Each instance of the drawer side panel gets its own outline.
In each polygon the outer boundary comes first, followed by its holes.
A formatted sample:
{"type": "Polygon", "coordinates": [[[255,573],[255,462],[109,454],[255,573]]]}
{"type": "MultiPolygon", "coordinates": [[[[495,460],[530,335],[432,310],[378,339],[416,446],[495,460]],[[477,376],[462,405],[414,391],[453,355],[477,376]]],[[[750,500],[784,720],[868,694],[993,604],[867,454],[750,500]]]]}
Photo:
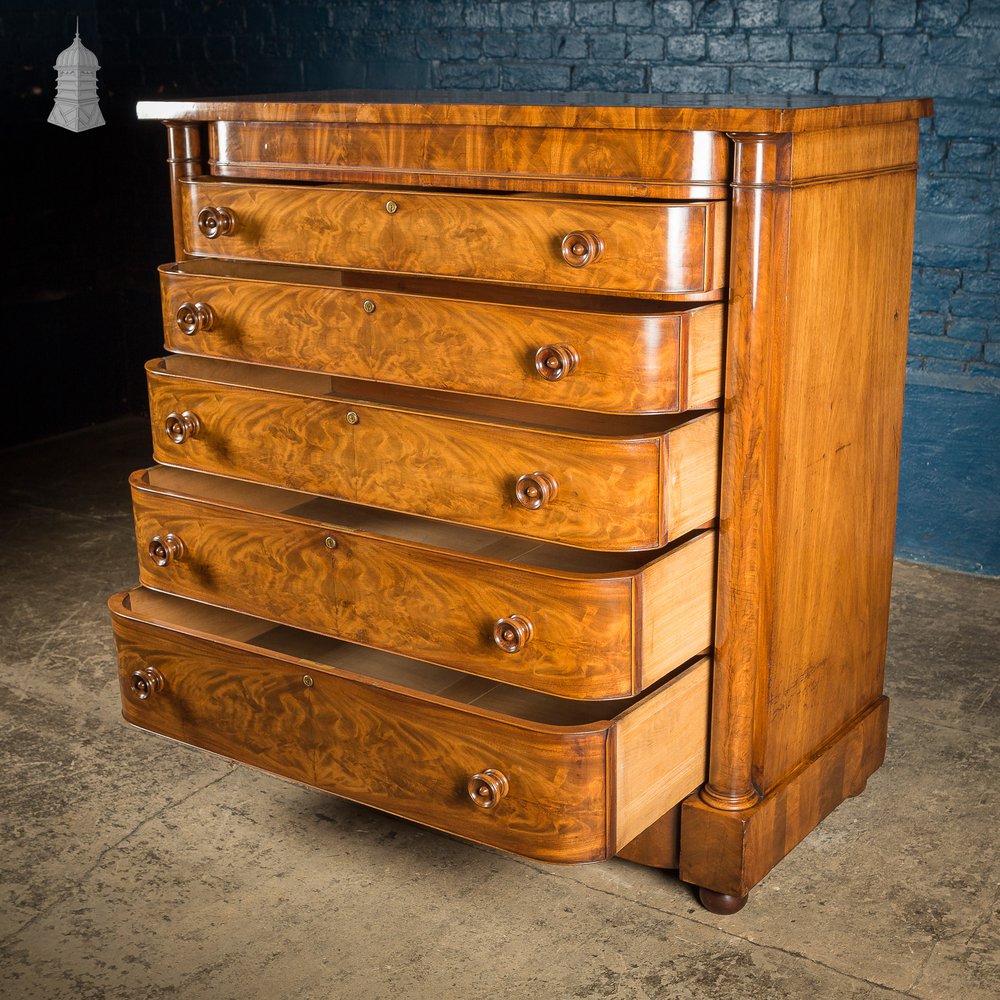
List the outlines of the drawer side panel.
{"type": "Polygon", "coordinates": [[[706,658],[693,665],[623,714],[615,723],[616,823],[616,852],[625,846],[703,782],[707,772],[708,754],[710,661],[706,658]]]}

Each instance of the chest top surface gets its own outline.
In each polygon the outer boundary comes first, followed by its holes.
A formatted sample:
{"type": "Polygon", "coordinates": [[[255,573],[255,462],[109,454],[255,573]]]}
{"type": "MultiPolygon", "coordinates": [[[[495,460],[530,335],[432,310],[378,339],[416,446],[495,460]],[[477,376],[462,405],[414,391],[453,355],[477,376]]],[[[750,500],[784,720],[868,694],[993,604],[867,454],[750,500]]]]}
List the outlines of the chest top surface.
{"type": "Polygon", "coordinates": [[[849,126],[885,124],[930,116],[933,104],[929,98],[903,99],[875,97],[838,98],[824,95],[780,96],[686,95],[581,93],[507,93],[472,91],[333,90],[316,92],[140,101],[136,109],[140,119],[216,121],[345,122],[396,124],[489,125],[629,129],[678,129],[753,132],[805,132],[849,126]]]}

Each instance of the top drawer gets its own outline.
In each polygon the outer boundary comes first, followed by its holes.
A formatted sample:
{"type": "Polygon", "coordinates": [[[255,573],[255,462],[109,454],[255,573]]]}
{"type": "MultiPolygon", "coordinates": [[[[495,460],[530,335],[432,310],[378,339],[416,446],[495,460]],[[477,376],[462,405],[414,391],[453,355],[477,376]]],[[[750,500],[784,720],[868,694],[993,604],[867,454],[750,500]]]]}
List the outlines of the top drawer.
{"type": "Polygon", "coordinates": [[[200,178],[181,181],[181,214],[187,254],[439,276],[538,286],[692,299],[719,299],[725,280],[727,205],[723,202],[618,202],[602,200],[321,186],[233,183],[200,178]]]}
{"type": "Polygon", "coordinates": [[[231,178],[446,186],[496,190],[543,191],[596,195],[690,199],[712,199],[728,197],[730,142],[723,132],[629,128],[550,127],[541,123],[514,125],[502,123],[415,123],[380,121],[233,121],[210,122],[208,128],[212,174],[231,178]]]}

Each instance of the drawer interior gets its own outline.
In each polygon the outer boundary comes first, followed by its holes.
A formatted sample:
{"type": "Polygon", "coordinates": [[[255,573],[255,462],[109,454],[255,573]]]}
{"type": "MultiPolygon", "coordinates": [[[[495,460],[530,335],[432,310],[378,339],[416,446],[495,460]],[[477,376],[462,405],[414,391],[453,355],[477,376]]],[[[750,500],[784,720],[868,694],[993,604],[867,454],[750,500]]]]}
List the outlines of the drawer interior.
{"type": "Polygon", "coordinates": [[[134,473],[131,480],[134,487],[253,512],[280,515],[318,522],[326,526],[373,534],[407,542],[568,574],[629,574],[686,542],[677,543],[660,550],[624,553],[590,551],[442,521],[436,521],[302,493],[169,466],[155,466],[134,473]]]}
{"type": "Polygon", "coordinates": [[[599,724],[608,724],[650,692],[629,699],[595,702],[577,702],[509,686],[427,663],[271,623],[249,616],[140,588],[122,597],[122,610],[129,617],[170,629],[206,635],[210,638],[242,644],[260,652],[300,661],[304,669],[312,666],[354,676],[366,682],[390,686],[408,694],[419,692],[460,705],[471,706],[511,722],[523,721],[550,726],[590,729],[599,724]]]}
{"type": "Polygon", "coordinates": [[[148,362],[147,371],[156,376],[176,376],[187,379],[315,398],[344,399],[397,409],[419,410],[482,423],[497,422],[519,426],[532,426],[551,431],[608,438],[634,438],[658,436],[699,417],[691,414],[624,415],[595,413],[485,397],[471,398],[462,394],[430,389],[413,389],[399,385],[267,367],[240,362],[181,355],[175,355],[148,362]]]}
{"type": "Polygon", "coordinates": [[[160,266],[160,271],[182,275],[236,279],[351,289],[500,304],[516,308],[547,309],[594,314],[663,316],[707,307],[699,303],[666,302],[638,297],[630,298],[545,290],[479,282],[475,284],[431,276],[414,277],[404,274],[352,271],[292,264],[277,264],[237,261],[218,258],[199,258],[160,266]]]}

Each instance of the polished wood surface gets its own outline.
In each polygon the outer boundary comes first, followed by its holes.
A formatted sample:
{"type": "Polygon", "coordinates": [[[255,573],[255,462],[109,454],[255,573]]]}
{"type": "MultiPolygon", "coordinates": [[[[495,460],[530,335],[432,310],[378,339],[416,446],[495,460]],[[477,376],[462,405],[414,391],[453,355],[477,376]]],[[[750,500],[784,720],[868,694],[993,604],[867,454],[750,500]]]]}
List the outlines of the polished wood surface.
{"type": "Polygon", "coordinates": [[[605,436],[597,437],[586,415],[561,410],[563,422],[576,421],[590,433],[455,417],[438,411],[418,411],[390,401],[377,403],[337,395],[333,382],[320,376],[288,373],[233,363],[174,357],[147,364],[155,460],[184,467],[571,545],[606,550],[657,548],[697,527],[711,524],[716,508],[718,417],[714,412],[679,423],[676,418],[635,418],[604,418],[605,436]],[[515,484],[521,476],[541,471],[555,478],[559,489],[554,499],[533,510],[517,502],[515,484]],[[180,443],[164,429],[190,414],[202,428],[180,443]],[[635,433],[628,433],[631,420],[642,421],[635,433]]]}
{"type": "MultiPolygon", "coordinates": [[[[716,678],[711,775],[704,799],[721,808],[751,805],[842,724],[881,695],[899,454],[915,181],[916,123],[909,123],[909,147],[900,146],[895,128],[885,145],[896,153],[896,169],[797,188],[789,183],[794,154],[789,140],[746,137],[736,154],[734,206],[734,260],[747,262],[734,268],[726,385],[727,431],[723,446],[716,678]],[[854,241],[854,253],[842,252],[844,240],[854,241]],[[833,226],[842,239],[829,238],[833,226]]],[[[840,144],[820,157],[810,136],[811,153],[829,168],[862,162],[875,146],[869,135],[835,137],[840,144]]]]}
{"type": "Polygon", "coordinates": [[[340,181],[431,186],[478,187],[486,189],[655,198],[706,199],[726,198],[730,152],[726,137],[718,132],[619,129],[604,131],[598,143],[590,130],[494,125],[442,125],[430,130],[425,124],[347,123],[248,121],[216,121],[208,127],[210,172],[219,176],[279,180],[340,181]]]}
{"type": "MultiPolygon", "coordinates": [[[[685,807],[698,820],[690,839],[682,823],[682,871],[712,891],[741,897],[850,790],[833,775],[787,783],[850,720],[885,709],[882,692],[899,456],[918,131],[914,123],[878,129],[807,136],[802,176],[796,177],[796,137],[736,136],[733,215],[734,262],[728,336],[711,758],[700,807],[685,807]],[[741,844],[710,857],[684,845],[738,835],[741,844]],[[778,817],[757,822],[752,854],[743,845],[750,816],[778,817]]],[[[884,754],[884,724],[870,723],[863,743],[873,771],[884,754]]]]}
{"type": "Polygon", "coordinates": [[[724,202],[620,202],[521,195],[466,194],[405,189],[241,183],[200,178],[180,182],[186,252],[192,255],[397,272],[623,294],[638,293],[695,300],[720,298],[725,279],[727,210],[724,202]],[[605,251],[581,268],[566,263],[560,248],[564,237],[581,229],[595,232],[603,242],[605,251]],[[230,233],[210,236],[198,218],[224,208],[234,220],[230,233]]]}
{"type": "Polygon", "coordinates": [[[701,130],[725,132],[789,133],[906,121],[931,115],[931,99],[863,98],[846,99],[826,95],[775,96],[639,94],[579,92],[539,93],[504,92],[500,101],[496,91],[399,91],[367,89],[236,97],[138,102],[136,115],[141,119],[214,121],[314,122],[424,125],[429,129],[447,125],[484,125],[492,127],[701,130]]]}
{"type": "Polygon", "coordinates": [[[180,470],[153,468],[132,475],[140,582],[148,587],[315,631],[567,698],[622,698],[636,693],[711,645],[715,537],[707,532],[635,567],[635,556],[606,557],[604,570],[560,547],[517,540],[493,533],[418,522],[405,525],[405,535],[365,507],[343,512],[343,506],[284,491],[250,487],[180,470]],[[503,652],[494,638],[495,625],[511,615],[531,622],[530,638],[512,653],[503,652]],[[182,552],[166,559],[168,537],[182,552]]]}
{"type": "Polygon", "coordinates": [[[617,798],[617,826],[615,850],[621,850],[659,818],[672,805],[704,782],[707,770],[709,713],[709,661],[706,657],[657,690],[657,697],[642,699],[619,716],[613,735],[615,743],[615,786],[617,798]],[[678,753],[677,746],[692,748],[688,753],[678,753]]]}
{"type": "MultiPolygon", "coordinates": [[[[600,710],[504,688],[446,671],[392,657],[173,598],[140,590],[114,596],[109,603],[115,628],[124,715],[133,724],[473,840],[551,862],[594,861],[613,853],[616,825],[632,804],[614,786],[622,774],[610,771],[607,743],[616,726],[614,710],[629,716],[630,703],[605,703],[600,710]],[[492,808],[478,808],[469,796],[468,780],[489,770],[502,774],[509,787],[492,808]],[[163,680],[153,696],[141,700],[131,687],[131,676],[153,667],[163,680]],[[412,670],[424,666],[423,691],[411,686],[412,670]]],[[[704,752],[704,743],[689,747],[688,700],[697,705],[707,697],[707,661],[701,660],[636,703],[668,706],[674,725],[662,737],[680,758],[704,752]]],[[[642,739],[641,727],[632,722],[631,744],[642,739]]]]}
{"type": "Polygon", "coordinates": [[[171,351],[315,371],[357,378],[607,412],[670,412],[714,406],[721,396],[723,305],[685,307],[638,301],[623,309],[624,300],[510,290],[502,301],[469,298],[470,286],[430,281],[421,285],[348,272],[206,260],[160,267],[165,344],[171,351]],[[565,343],[578,357],[571,371],[554,380],[538,373],[537,353],[565,343]],[[195,307],[211,316],[207,324],[195,307]]]}
{"type": "Polygon", "coordinates": [[[736,912],[754,885],[845,797],[858,793],[884,757],[887,709],[882,687],[899,443],[919,117],[930,114],[930,100],[597,95],[430,94],[343,91],[142,104],[140,114],[169,124],[179,263],[163,270],[165,343],[182,355],[148,367],[156,458],[166,466],[134,480],[143,581],[210,604],[139,590],[117,608],[126,716],[154,722],[150,728],[492,845],[550,861],[620,856],[679,868],[712,912],[736,912]],[[222,610],[215,603],[272,615],[307,632],[222,610]],[[677,667],[709,641],[714,659],[677,667]],[[179,714],[176,691],[197,710],[179,714]]]}
{"type": "Polygon", "coordinates": [[[178,260],[186,259],[185,240],[181,210],[181,196],[180,181],[201,175],[206,170],[202,150],[201,128],[197,125],[184,122],[167,122],[168,152],[167,160],[169,173],[174,244],[174,254],[178,260]]]}

